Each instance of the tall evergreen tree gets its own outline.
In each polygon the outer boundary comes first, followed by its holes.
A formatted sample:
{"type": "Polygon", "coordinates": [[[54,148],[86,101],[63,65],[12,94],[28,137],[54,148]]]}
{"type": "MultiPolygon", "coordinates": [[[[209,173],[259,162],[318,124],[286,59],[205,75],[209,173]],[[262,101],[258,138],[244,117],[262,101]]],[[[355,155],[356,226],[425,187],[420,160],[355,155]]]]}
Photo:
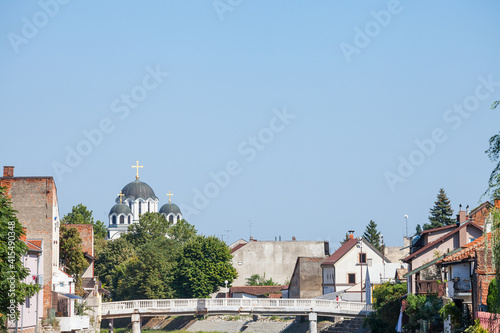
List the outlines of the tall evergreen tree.
{"type": "Polygon", "coordinates": [[[429,223],[424,224],[423,230],[427,230],[449,225],[450,225],[456,222],[450,217],[453,215],[453,211],[451,208],[450,201],[447,196],[443,188],[441,188],[437,196],[434,207],[430,209],[429,223]]]}
{"type": "Polygon", "coordinates": [[[349,241],[350,237],[349,238],[349,233],[346,233],[345,238],[341,241],[340,242],[341,246],[342,245],[348,241],[349,241]]]}
{"type": "Polygon", "coordinates": [[[382,251],[382,247],[380,239],[380,233],[377,229],[377,224],[372,220],[371,219],[369,223],[367,226],[363,235],[364,238],[372,245],[380,251],[382,251]]]}

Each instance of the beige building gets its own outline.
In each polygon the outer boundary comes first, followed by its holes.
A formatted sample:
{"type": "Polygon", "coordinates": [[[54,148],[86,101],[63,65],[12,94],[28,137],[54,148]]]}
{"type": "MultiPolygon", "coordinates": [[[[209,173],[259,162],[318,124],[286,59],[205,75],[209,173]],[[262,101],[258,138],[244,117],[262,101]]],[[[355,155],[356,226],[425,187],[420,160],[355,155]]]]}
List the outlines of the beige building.
{"type": "Polygon", "coordinates": [[[299,241],[295,240],[287,241],[258,241],[251,238],[249,242],[241,240],[234,243],[230,246],[233,257],[232,262],[238,273],[238,277],[232,284],[232,286],[244,286],[247,281],[246,279],[255,274],[264,275],[266,279],[272,278],[273,281],[280,284],[288,284],[291,279],[297,259],[300,257],[324,257],[329,255],[329,243],[326,241],[299,241]]]}

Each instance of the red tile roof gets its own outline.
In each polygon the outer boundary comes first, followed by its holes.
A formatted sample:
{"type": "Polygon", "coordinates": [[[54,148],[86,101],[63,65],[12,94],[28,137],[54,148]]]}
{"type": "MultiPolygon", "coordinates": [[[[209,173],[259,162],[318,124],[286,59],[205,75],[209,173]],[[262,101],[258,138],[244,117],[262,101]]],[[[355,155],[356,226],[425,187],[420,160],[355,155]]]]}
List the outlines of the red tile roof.
{"type": "Polygon", "coordinates": [[[475,227],[479,230],[484,230],[480,226],[476,224],[471,221],[469,221],[455,228],[454,230],[449,232],[437,239],[432,242],[429,243],[425,246],[421,248],[417,251],[404,258],[403,259],[404,262],[407,262],[419,255],[423,253],[433,246],[445,240],[458,232],[463,228],[465,228],[470,225],[475,227]]]}
{"type": "Polygon", "coordinates": [[[28,240],[26,243],[28,247],[29,250],[33,251],[42,252],[41,245],[42,240],[28,240]],[[38,244],[40,245],[35,245],[38,244]]]}
{"type": "Polygon", "coordinates": [[[235,253],[234,252],[242,247],[248,243],[242,243],[235,246],[235,247],[231,249],[231,253],[235,253]]]}
{"type": "MultiPolygon", "coordinates": [[[[484,236],[482,236],[463,246],[461,250],[451,255],[446,257],[437,263],[456,262],[463,261],[463,260],[475,258],[477,249],[484,247],[484,236]]],[[[491,233],[487,233],[488,241],[491,241],[491,233]]]]}
{"type": "Polygon", "coordinates": [[[324,265],[331,265],[335,264],[338,260],[346,254],[351,248],[357,244],[357,240],[355,239],[350,239],[346,242],[329,257],[321,264],[324,265]]]}
{"type": "Polygon", "coordinates": [[[274,294],[279,293],[283,290],[285,290],[287,286],[276,285],[274,286],[239,286],[231,287],[230,290],[230,294],[239,293],[245,293],[251,295],[257,296],[269,294],[274,294]]]}
{"type": "Polygon", "coordinates": [[[451,224],[453,225],[449,225],[441,227],[425,230],[421,232],[421,235],[428,233],[431,233],[437,231],[441,231],[443,230],[456,228],[456,224],[451,224]]]}

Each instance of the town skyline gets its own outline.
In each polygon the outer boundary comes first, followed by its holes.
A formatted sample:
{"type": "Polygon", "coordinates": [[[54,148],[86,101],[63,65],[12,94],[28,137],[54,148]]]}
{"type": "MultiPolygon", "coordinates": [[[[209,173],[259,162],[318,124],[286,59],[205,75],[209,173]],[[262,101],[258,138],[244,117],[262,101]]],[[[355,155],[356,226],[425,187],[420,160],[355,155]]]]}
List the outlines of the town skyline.
{"type": "Polygon", "coordinates": [[[361,236],[370,220],[375,221],[388,246],[402,246],[407,214],[409,235],[426,222],[440,188],[445,190],[456,215],[460,206],[472,209],[490,198],[482,197],[494,166],[485,153],[489,138],[498,133],[499,112],[489,110],[492,103],[500,97],[500,74],[496,60],[500,47],[494,41],[500,29],[494,17],[500,5],[492,0],[480,8],[467,3],[454,4],[404,1],[380,1],[363,4],[332,3],[309,6],[271,2],[241,3],[228,9],[210,2],[202,5],[155,2],[149,5],[44,1],[29,3],[0,3],[0,61],[5,146],[1,148],[1,164],[15,167],[14,176],[53,176],[57,187],[61,218],[80,202],[93,212],[95,218],[108,224],[108,213],[121,189],[136,178],[135,163],[141,164],[140,179],[150,185],[162,204],[167,203],[169,190],[184,216],[201,234],[221,236],[229,243],[241,238],[296,240],[327,240],[334,251],[349,229],[361,236]]]}

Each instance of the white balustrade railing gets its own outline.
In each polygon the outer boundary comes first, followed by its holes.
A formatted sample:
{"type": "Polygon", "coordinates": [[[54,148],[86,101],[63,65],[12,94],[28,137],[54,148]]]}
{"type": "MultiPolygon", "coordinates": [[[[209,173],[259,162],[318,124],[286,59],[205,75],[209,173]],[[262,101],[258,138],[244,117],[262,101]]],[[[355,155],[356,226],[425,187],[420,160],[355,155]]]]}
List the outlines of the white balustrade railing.
{"type": "Polygon", "coordinates": [[[229,298],[225,299],[174,299],[121,301],[102,303],[102,316],[122,314],[131,314],[136,309],[142,313],[150,311],[155,312],[162,311],[174,313],[184,312],[211,311],[256,311],[267,311],[287,313],[291,313],[299,311],[306,311],[326,313],[334,313],[357,314],[363,312],[369,312],[373,311],[371,305],[357,302],[346,302],[329,300],[313,299],[271,299],[249,298],[229,298]]]}

